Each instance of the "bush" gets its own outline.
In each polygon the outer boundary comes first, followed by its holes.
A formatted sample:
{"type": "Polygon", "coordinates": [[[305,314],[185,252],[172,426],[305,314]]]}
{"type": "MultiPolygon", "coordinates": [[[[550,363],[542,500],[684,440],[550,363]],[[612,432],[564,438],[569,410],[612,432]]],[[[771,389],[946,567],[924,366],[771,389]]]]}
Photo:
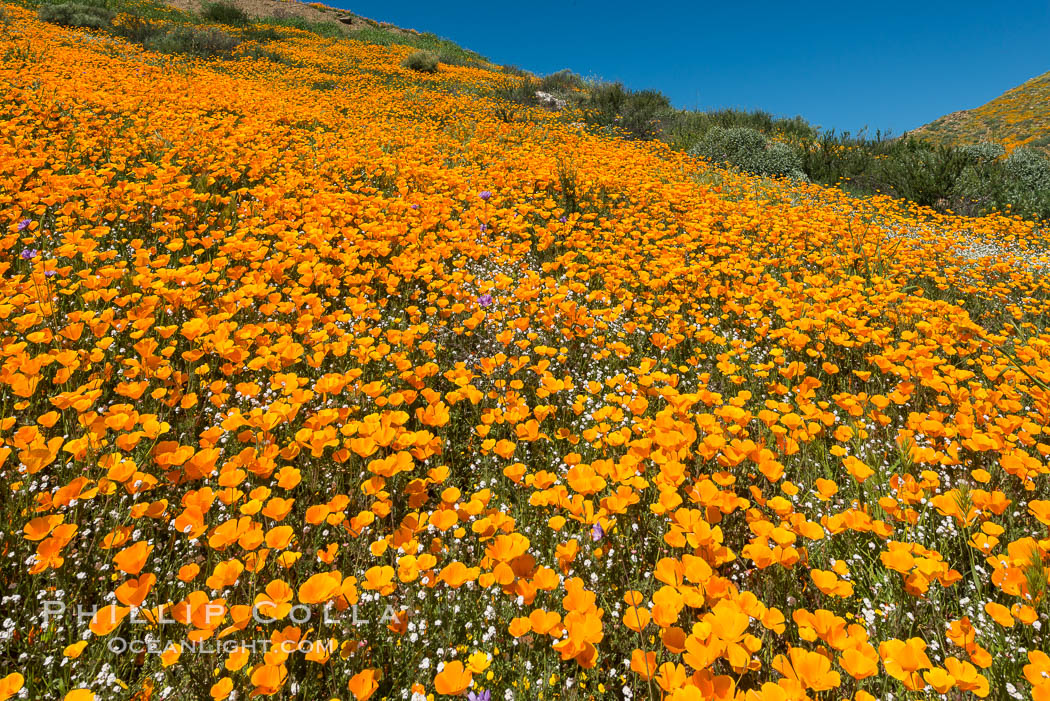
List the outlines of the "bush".
{"type": "Polygon", "coordinates": [[[235,26],[245,25],[249,23],[250,19],[246,12],[232,4],[227,2],[214,2],[206,5],[202,14],[203,18],[213,22],[235,26]]]}
{"type": "Polygon", "coordinates": [[[510,102],[523,105],[539,105],[539,100],[536,95],[536,91],[533,83],[529,78],[525,77],[517,80],[508,80],[501,85],[494,89],[493,94],[499,100],[505,102],[510,102]]]}
{"type": "Polygon", "coordinates": [[[184,26],[179,26],[145,39],[144,48],[161,53],[172,54],[184,54],[207,58],[228,56],[239,43],[238,39],[216,28],[196,28],[184,26]]]}
{"type": "Polygon", "coordinates": [[[584,80],[578,75],[568,69],[564,69],[555,73],[547,75],[540,79],[538,89],[544,92],[564,94],[578,91],[584,88],[585,84],[584,80]]]}
{"type": "Polygon", "coordinates": [[[772,176],[787,176],[799,179],[807,179],[803,167],[803,159],[798,150],[784,143],[772,141],[758,130],[746,127],[734,127],[726,128],[718,126],[709,129],[692,151],[694,155],[702,156],[716,163],[726,163],[753,174],[772,176]]]}
{"type": "Polygon", "coordinates": [[[976,144],[960,146],[959,151],[963,158],[971,165],[985,165],[995,161],[1005,154],[1005,148],[999,144],[985,141],[976,144]]]}
{"type": "Polygon", "coordinates": [[[853,139],[847,134],[838,137],[833,133],[824,133],[816,141],[804,141],[801,151],[803,170],[812,181],[830,184],[844,184],[850,190],[858,194],[875,192],[880,186],[871,180],[877,165],[877,157],[886,150],[881,146],[877,148],[869,145],[861,139],[853,139]]]}
{"type": "Polygon", "coordinates": [[[958,149],[946,146],[936,146],[913,139],[906,139],[894,145],[887,157],[879,160],[877,175],[882,183],[897,196],[924,206],[942,208],[949,202],[958,181],[967,165],[967,159],[958,149]]]}
{"type": "Polygon", "coordinates": [[[1044,192],[1050,190],[1050,160],[1035,150],[1021,147],[1014,150],[1004,161],[1004,168],[1008,176],[1024,186],[1036,192],[1044,192]]]}
{"type": "Polygon", "coordinates": [[[515,65],[505,64],[500,66],[500,70],[507,75],[524,78],[530,77],[531,74],[527,71],[515,65]]]}
{"type": "Polygon", "coordinates": [[[702,156],[716,163],[726,163],[756,174],[761,171],[765,149],[769,139],[756,129],[745,127],[714,127],[709,129],[701,141],[694,149],[694,155],[702,156]]]}
{"type": "Polygon", "coordinates": [[[585,117],[591,122],[601,126],[616,126],[625,130],[631,137],[641,139],[650,138],[658,132],[661,119],[670,115],[671,109],[669,99],[659,92],[650,90],[636,91],[629,91],[620,83],[601,83],[591,87],[590,92],[585,103],[585,117]]]}
{"type": "Polygon", "coordinates": [[[38,18],[43,21],[63,26],[102,29],[110,27],[115,14],[106,8],[83,4],[67,3],[55,5],[42,5],[38,11],[38,18]]]}
{"type": "Polygon", "coordinates": [[[243,35],[246,40],[259,42],[278,41],[282,39],[282,35],[272,27],[267,26],[260,28],[252,27],[246,30],[243,35]]]}
{"type": "Polygon", "coordinates": [[[455,50],[448,47],[443,47],[438,50],[437,54],[439,63],[449,65],[472,67],[484,66],[484,62],[479,58],[460,50],[455,50]]]}
{"type": "Polygon", "coordinates": [[[763,170],[766,175],[786,176],[799,180],[808,180],[802,166],[802,159],[798,150],[782,142],[772,142],[767,147],[764,155],[763,170]]]}
{"type": "Polygon", "coordinates": [[[405,68],[419,72],[434,73],[438,70],[439,58],[434,52],[423,50],[418,50],[407,56],[400,64],[405,68]]]}
{"type": "Polygon", "coordinates": [[[769,113],[759,110],[749,112],[735,109],[721,109],[707,112],[685,110],[679,111],[664,120],[662,127],[662,137],[674,147],[688,152],[714,127],[730,128],[737,127],[751,128],[769,136],[781,136],[794,141],[817,142],[819,132],[800,116],[788,118],[776,117],[769,113]]]}
{"type": "Polygon", "coordinates": [[[131,42],[144,46],[150,39],[166,33],[167,29],[163,23],[153,22],[139,16],[133,15],[121,18],[121,23],[113,27],[113,33],[126,39],[131,42]]]}

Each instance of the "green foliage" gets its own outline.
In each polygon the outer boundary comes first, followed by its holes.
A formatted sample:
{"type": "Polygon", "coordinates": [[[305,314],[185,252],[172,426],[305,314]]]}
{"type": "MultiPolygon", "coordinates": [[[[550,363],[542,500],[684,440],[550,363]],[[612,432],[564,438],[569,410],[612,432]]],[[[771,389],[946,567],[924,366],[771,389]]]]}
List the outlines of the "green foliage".
{"type": "Polygon", "coordinates": [[[495,110],[497,118],[506,123],[517,121],[522,107],[535,106],[539,104],[533,81],[527,77],[516,80],[510,79],[492,92],[495,99],[495,110]]]}
{"type": "Polygon", "coordinates": [[[760,173],[762,156],[769,140],[757,130],[745,127],[714,127],[708,131],[692,153],[718,163],[728,163],[750,172],[760,173]]]}
{"type": "Polygon", "coordinates": [[[852,139],[848,133],[838,136],[833,132],[821,134],[817,140],[800,142],[803,164],[802,169],[812,181],[840,185],[857,194],[874,193],[879,187],[870,181],[880,152],[876,147],[861,147],[862,139],[852,139]]]}
{"type": "Polygon", "coordinates": [[[1005,199],[1012,204],[1014,212],[1025,216],[1038,216],[1044,219],[1050,219],[1050,159],[1033,149],[1025,148],[1016,148],[1002,163],[1002,170],[1006,174],[1005,199]]]}
{"type": "Polygon", "coordinates": [[[802,168],[802,159],[797,149],[781,142],[773,142],[765,135],[755,129],[747,127],[726,127],[716,126],[709,129],[704,136],[691,152],[717,163],[725,163],[757,175],[782,176],[790,176],[799,179],[806,179],[802,168]]]}
{"type": "Polygon", "coordinates": [[[505,74],[522,78],[529,77],[531,74],[527,71],[515,65],[505,64],[500,66],[500,70],[505,74]]]}
{"type": "Polygon", "coordinates": [[[565,215],[570,215],[580,211],[580,196],[577,171],[573,163],[559,159],[557,166],[559,204],[564,211],[565,215]]]}
{"type": "Polygon", "coordinates": [[[661,120],[671,112],[669,98],[653,90],[633,91],[628,90],[620,83],[599,83],[591,87],[584,103],[584,114],[588,121],[599,126],[608,127],[617,127],[625,131],[628,137],[640,139],[649,138],[656,134],[661,120]]]}
{"type": "Polygon", "coordinates": [[[197,28],[188,26],[176,26],[146,39],[143,44],[149,50],[167,54],[179,54],[207,58],[228,57],[239,43],[238,39],[214,27],[197,28]]]}
{"type": "Polygon", "coordinates": [[[267,29],[280,28],[289,28],[312,33],[318,36],[329,38],[339,37],[345,35],[339,25],[331,22],[311,22],[303,18],[295,16],[286,17],[267,17],[256,20],[256,24],[263,26],[267,29]]]}
{"type": "Polygon", "coordinates": [[[540,78],[538,89],[544,92],[564,96],[582,90],[585,86],[585,81],[578,75],[567,69],[562,70],[540,78]]]}
{"type": "Polygon", "coordinates": [[[195,23],[200,23],[200,18],[177,9],[167,4],[162,0],[76,0],[72,2],[65,0],[20,0],[23,4],[37,8],[38,13],[46,7],[55,7],[65,5],[74,5],[83,8],[89,8],[94,13],[113,18],[120,14],[154,20],[166,20],[195,23]]]}
{"type": "Polygon", "coordinates": [[[243,38],[247,41],[263,42],[274,41],[278,41],[282,39],[282,35],[271,26],[257,27],[252,26],[246,29],[243,34],[243,38]]]}
{"type": "Polygon", "coordinates": [[[992,142],[984,141],[976,144],[966,145],[959,147],[959,151],[963,158],[965,158],[970,165],[986,165],[997,160],[1005,154],[1005,149],[1002,145],[992,142]]]}
{"type": "Polygon", "coordinates": [[[941,210],[948,210],[967,215],[977,215],[1006,210],[1028,218],[1043,219],[1050,217],[1050,162],[1038,152],[1020,148],[1004,160],[1005,149],[999,144],[986,142],[958,147],[939,145],[912,137],[892,140],[853,138],[846,134],[837,137],[833,134],[823,134],[819,141],[802,146],[803,169],[812,180],[828,184],[837,184],[860,196],[880,192],[941,210]]]}
{"type": "Polygon", "coordinates": [[[282,54],[254,43],[242,49],[238,49],[237,56],[269,61],[284,65],[296,65],[297,62],[288,58],[282,54]]]}
{"type": "MultiPolygon", "coordinates": [[[[148,50],[166,54],[194,56],[204,58],[228,58],[240,43],[240,39],[214,27],[197,27],[185,25],[172,25],[132,15],[123,18],[120,24],[112,27],[111,32],[141,46],[148,50]]],[[[256,46],[252,48],[262,51],[261,47],[256,46]]]]}
{"type": "Polygon", "coordinates": [[[500,102],[511,102],[526,105],[533,105],[538,104],[538,100],[535,94],[536,90],[534,82],[526,77],[518,80],[508,80],[501,86],[494,90],[494,95],[500,102]]]}
{"type": "Polygon", "coordinates": [[[74,3],[65,3],[53,5],[42,5],[38,10],[38,18],[43,21],[63,26],[84,28],[103,29],[110,27],[115,13],[107,8],[84,4],[74,3]]]}
{"type": "Polygon", "coordinates": [[[437,36],[431,33],[415,34],[410,32],[397,31],[376,26],[350,32],[346,35],[351,39],[368,43],[388,46],[393,45],[404,45],[431,52],[438,56],[440,61],[450,63],[454,61],[456,65],[475,65],[487,63],[486,59],[477,53],[463,48],[448,40],[437,36]]]}
{"type": "Polygon", "coordinates": [[[1050,190],[1050,161],[1043,155],[1032,149],[1022,147],[1014,150],[1005,160],[1003,165],[1007,174],[1018,181],[1022,185],[1033,190],[1040,191],[1050,190]]]}
{"type": "Polygon", "coordinates": [[[444,46],[437,51],[438,58],[440,63],[448,65],[475,67],[484,65],[484,60],[469,52],[444,46]]]}
{"type": "Polygon", "coordinates": [[[735,109],[723,109],[705,112],[699,111],[681,110],[666,118],[661,126],[661,138],[669,143],[675,148],[688,151],[695,147],[704,137],[711,128],[718,127],[724,128],[743,127],[753,129],[770,136],[778,135],[794,140],[816,140],[818,131],[799,116],[791,118],[778,118],[767,112],[757,110],[749,112],[735,109]]]}
{"type": "Polygon", "coordinates": [[[439,63],[439,57],[433,52],[422,50],[411,53],[400,63],[405,68],[419,72],[429,73],[433,73],[437,71],[439,63]]]}
{"type": "Polygon", "coordinates": [[[454,60],[456,65],[479,65],[488,63],[486,58],[475,52],[464,48],[447,39],[438,36],[429,32],[416,35],[409,34],[400,36],[400,41],[392,42],[409,45],[421,49],[431,51],[439,55],[440,61],[451,65],[454,60]]]}
{"type": "Polygon", "coordinates": [[[136,15],[123,18],[120,24],[113,27],[113,33],[124,38],[129,41],[143,46],[150,40],[167,32],[167,25],[136,15]]]}
{"type": "Polygon", "coordinates": [[[880,161],[878,174],[884,186],[897,196],[927,207],[939,206],[943,208],[948,205],[950,195],[966,164],[966,158],[956,149],[945,146],[934,146],[912,139],[903,140],[901,147],[893,149],[891,157],[880,161]]]}
{"type": "Polygon", "coordinates": [[[226,25],[237,26],[245,25],[249,24],[250,19],[246,12],[231,3],[219,1],[210,3],[206,5],[202,13],[202,17],[206,20],[226,25]]]}
{"type": "Polygon", "coordinates": [[[797,180],[809,180],[802,168],[802,160],[798,149],[782,142],[774,141],[769,143],[763,155],[763,169],[765,175],[787,176],[797,180]]]}

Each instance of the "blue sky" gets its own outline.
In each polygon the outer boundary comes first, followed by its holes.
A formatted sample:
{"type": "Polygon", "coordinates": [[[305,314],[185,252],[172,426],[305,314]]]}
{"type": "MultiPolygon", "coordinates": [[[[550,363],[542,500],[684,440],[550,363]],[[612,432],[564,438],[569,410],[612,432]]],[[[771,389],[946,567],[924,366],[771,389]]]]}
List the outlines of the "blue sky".
{"type": "Polygon", "coordinates": [[[870,134],[879,129],[899,134],[951,111],[978,106],[1007,90],[1050,69],[1050,1],[964,2],[886,0],[876,3],[830,2],[763,2],[677,3],[658,0],[593,2],[589,0],[460,3],[436,1],[327,0],[366,17],[439,34],[500,63],[514,64],[542,75],[567,67],[583,75],[622,81],[632,89],[655,88],[669,96],[676,108],[762,108],[780,115],[802,115],[816,125],[855,132],[867,124],[870,134]]]}

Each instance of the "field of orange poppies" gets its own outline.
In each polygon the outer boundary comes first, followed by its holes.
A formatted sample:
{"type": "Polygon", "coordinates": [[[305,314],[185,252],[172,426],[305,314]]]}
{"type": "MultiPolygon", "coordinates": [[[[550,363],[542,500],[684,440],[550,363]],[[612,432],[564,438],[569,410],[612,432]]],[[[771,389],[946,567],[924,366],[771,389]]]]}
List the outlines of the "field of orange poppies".
{"type": "Polygon", "coordinates": [[[944,216],[884,198],[856,200],[835,189],[733,175],[660,145],[596,133],[563,114],[500,105],[501,71],[449,65],[424,75],[399,66],[409,51],[297,33],[268,47],[275,57],[203,61],[162,56],[104,34],[43,24],[29,10],[7,5],[0,47],[0,699],[570,699],[1049,699],[1050,353],[1048,236],[1029,221],[944,216]]]}

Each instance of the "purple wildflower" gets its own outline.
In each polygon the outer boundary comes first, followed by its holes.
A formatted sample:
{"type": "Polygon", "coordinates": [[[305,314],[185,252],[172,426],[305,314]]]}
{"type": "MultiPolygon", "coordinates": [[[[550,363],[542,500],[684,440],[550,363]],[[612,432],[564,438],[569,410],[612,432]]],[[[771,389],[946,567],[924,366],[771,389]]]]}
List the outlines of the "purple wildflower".
{"type": "Polygon", "coordinates": [[[481,232],[484,232],[488,230],[487,224],[483,223],[481,223],[479,227],[481,232]]]}
{"type": "Polygon", "coordinates": [[[604,531],[600,523],[595,523],[591,530],[591,536],[592,540],[596,542],[601,540],[604,535],[604,531]]]}
{"type": "Polygon", "coordinates": [[[491,198],[492,194],[489,190],[484,190],[479,193],[479,196],[482,200],[487,202],[491,198]]]}
{"type": "Polygon", "coordinates": [[[478,298],[478,301],[481,306],[484,307],[490,306],[493,302],[493,298],[491,294],[484,294],[478,298]]]}
{"type": "Polygon", "coordinates": [[[564,224],[565,223],[567,222],[567,218],[566,216],[562,216],[559,218],[559,222],[564,224]]]}
{"type": "Polygon", "coordinates": [[[491,692],[488,690],[483,690],[483,691],[476,693],[472,691],[468,693],[468,701],[491,701],[491,692]]]}
{"type": "Polygon", "coordinates": [[[57,270],[52,269],[50,270],[45,271],[45,277],[50,278],[57,274],[57,270]]]}
{"type": "Polygon", "coordinates": [[[418,204],[414,204],[410,207],[414,210],[418,210],[420,207],[420,205],[418,204]]]}
{"type": "Polygon", "coordinates": [[[19,221],[17,225],[17,231],[22,232],[30,226],[31,222],[29,219],[24,219],[19,221]]]}
{"type": "Polygon", "coordinates": [[[35,249],[25,249],[21,252],[20,257],[24,260],[30,260],[36,257],[39,252],[35,249]]]}

